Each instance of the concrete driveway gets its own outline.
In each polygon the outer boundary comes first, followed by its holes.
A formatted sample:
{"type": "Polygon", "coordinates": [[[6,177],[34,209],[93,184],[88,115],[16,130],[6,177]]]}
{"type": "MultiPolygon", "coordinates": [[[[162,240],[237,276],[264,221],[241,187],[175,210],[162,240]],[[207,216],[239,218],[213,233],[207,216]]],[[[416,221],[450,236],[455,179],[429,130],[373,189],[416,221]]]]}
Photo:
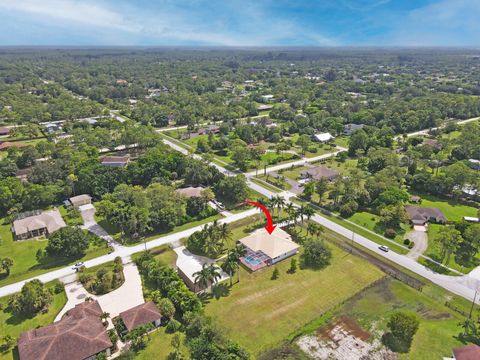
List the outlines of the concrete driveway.
{"type": "Polygon", "coordinates": [[[414,246],[406,256],[415,260],[427,250],[428,246],[428,239],[427,230],[425,226],[415,226],[413,230],[406,234],[404,237],[414,242],[414,246]]]}
{"type": "Polygon", "coordinates": [[[91,204],[87,204],[79,207],[80,213],[85,224],[80,228],[85,229],[94,234],[98,236],[107,242],[115,250],[123,248],[124,246],[114,240],[113,237],[108,234],[106,230],[101,227],[96,221],[94,215],[96,211],[95,207],[91,204]]]}
{"type": "Polygon", "coordinates": [[[76,305],[83,302],[87,296],[98,300],[102,310],[109,313],[111,318],[115,317],[120,313],[133,307],[144,303],[141,278],[136,265],[132,262],[124,264],[124,274],[125,280],[124,284],[117,289],[107,294],[97,296],[89,293],[80,282],[76,281],[65,285],[65,289],[68,299],[66,304],[54,320],[59,321],[65,313],[76,305]]]}

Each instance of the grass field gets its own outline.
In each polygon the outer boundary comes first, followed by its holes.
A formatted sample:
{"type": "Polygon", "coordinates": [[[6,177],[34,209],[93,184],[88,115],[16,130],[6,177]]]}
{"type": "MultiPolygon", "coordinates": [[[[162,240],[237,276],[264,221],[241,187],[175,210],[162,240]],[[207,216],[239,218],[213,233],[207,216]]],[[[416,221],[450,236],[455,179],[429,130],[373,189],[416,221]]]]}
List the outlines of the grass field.
{"type": "MultiPolygon", "coordinates": [[[[174,349],[171,343],[174,334],[170,334],[165,332],[165,327],[160,327],[156,331],[149,335],[150,340],[148,342],[146,347],[135,354],[135,359],[140,360],[163,359],[167,359],[169,355],[174,349]]],[[[180,349],[184,355],[188,355],[188,350],[184,344],[185,334],[178,332],[182,340],[182,345],[180,349]]]]}
{"type": "Polygon", "coordinates": [[[281,343],[289,334],[313,320],[336,305],[347,299],[374,281],[382,277],[383,273],[376,267],[359,258],[350,256],[345,252],[331,245],[333,256],[331,265],[321,270],[302,269],[293,274],[286,273],[290,263],[287,259],[276,266],[280,272],[280,277],[276,280],[271,280],[272,268],[267,268],[251,274],[242,269],[240,275],[241,282],[234,285],[231,289],[227,288],[228,296],[210,299],[205,308],[206,314],[215,318],[221,326],[225,328],[228,335],[234,339],[251,353],[256,355],[281,343]]]}
{"type": "Polygon", "coordinates": [[[39,249],[44,249],[47,245],[48,241],[44,239],[42,240],[34,240],[14,241],[10,228],[10,224],[0,225],[0,258],[9,257],[14,260],[14,264],[8,277],[0,277],[0,286],[6,285],[64,267],[79,261],[83,261],[106,254],[109,250],[104,241],[96,243],[91,243],[84,257],[77,259],[56,260],[46,261],[39,263],[36,258],[36,254],[39,249]]]}
{"type": "Polygon", "coordinates": [[[347,316],[357,321],[361,327],[378,337],[385,331],[388,318],[393,311],[400,310],[414,311],[420,316],[421,320],[419,329],[415,336],[408,354],[399,354],[400,359],[412,359],[433,360],[440,359],[444,356],[450,356],[452,348],[462,346],[461,342],[455,338],[461,331],[459,324],[463,319],[461,315],[444,306],[441,302],[435,300],[419,292],[396,280],[388,278],[345,303],[340,309],[334,312],[334,316],[347,316]]]}
{"type": "MultiPolygon", "coordinates": [[[[22,332],[41,326],[47,325],[53,322],[55,317],[65,304],[67,300],[65,292],[61,292],[61,293],[53,295],[53,301],[46,313],[41,313],[32,318],[27,318],[19,316],[15,316],[6,310],[9,297],[0,298],[0,308],[2,309],[0,312],[0,331],[1,337],[8,334],[17,339],[22,332]]],[[[13,351],[9,351],[4,353],[0,353],[0,360],[14,359],[13,351]]],[[[53,286],[55,283],[49,283],[49,286],[53,286]]]]}

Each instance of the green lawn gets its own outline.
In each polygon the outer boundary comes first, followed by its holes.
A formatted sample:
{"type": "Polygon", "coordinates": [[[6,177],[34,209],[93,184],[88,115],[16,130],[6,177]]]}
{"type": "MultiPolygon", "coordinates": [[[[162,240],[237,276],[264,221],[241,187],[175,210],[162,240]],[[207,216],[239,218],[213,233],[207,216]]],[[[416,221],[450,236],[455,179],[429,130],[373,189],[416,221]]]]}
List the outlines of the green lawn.
{"type": "MultiPolygon", "coordinates": [[[[171,343],[174,334],[170,334],[165,332],[165,327],[162,327],[149,335],[150,339],[147,344],[146,348],[143,349],[136,353],[135,359],[140,360],[163,359],[167,359],[168,356],[174,349],[171,343]]],[[[180,348],[184,355],[188,355],[189,353],[184,343],[185,336],[182,332],[178,332],[182,340],[182,345],[180,348]]]]}
{"type": "MultiPolygon", "coordinates": [[[[286,181],[279,178],[278,179],[274,176],[268,173],[266,174],[268,175],[259,174],[257,177],[265,182],[275,186],[284,190],[290,190],[292,186],[286,181]]],[[[266,187],[265,183],[261,183],[259,184],[266,187]]],[[[275,192],[278,192],[277,188],[276,190],[275,188],[275,192]]],[[[281,174],[280,177],[282,176],[281,174]]]]}
{"type": "MultiPolygon", "coordinates": [[[[53,296],[53,301],[46,313],[41,313],[32,318],[27,318],[13,315],[6,310],[9,297],[0,298],[0,331],[1,337],[8,334],[17,339],[22,332],[52,323],[56,316],[66,303],[67,299],[65,292],[63,290],[62,292],[53,296]]],[[[15,358],[12,351],[0,353],[0,360],[14,359],[15,358]]],[[[56,283],[49,283],[49,286],[53,286],[56,283]]]]}
{"type": "Polygon", "coordinates": [[[374,281],[382,277],[383,273],[378,268],[359,258],[350,255],[338,248],[331,246],[333,256],[331,265],[321,270],[302,269],[293,274],[286,273],[291,261],[286,260],[276,265],[280,272],[280,277],[276,280],[271,280],[272,268],[267,268],[254,273],[249,273],[242,268],[240,275],[241,282],[230,288],[222,288],[229,296],[210,299],[205,308],[206,314],[215,318],[226,330],[227,335],[234,339],[251,353],[255,355],[278,345],[292,332],[317,318],[322,314],[353,295],[374,281]]]}
{"type": "Polygon", "coordinates": [[[379,337],[385,331],[388,318],[393,311],[399,310],[414,311],[420,316],[421,320],[419,329],[415,336],[409,353],[400,355],[400,359],[410,359],[435,360],[440,359],[444,356],[451,356],[451,348],[462,346],[461,342],[455,338],[461,330],[458,324],[463,320],[462,316],[446,307],[439,301],[413,289],[398,281],[389,278],[385,280],[345,303],[341,308],[334,312],[335,317],[344,316],[355,319],[362,328],[379,337]]]}
{"type": "MultiPolygon", "coordinates": [[[[278,193],[282,191],[282,190],[274,186],[273,186],[264,180],[265,181],[260,181],[260,180],[254,177],[250,178],[250,179],[252,182],[257,184],[265,188],[274,193],[278,193]]],[[[260,176],[259,177],[260,179],[260,176]]]]}
{"type": "Polygon", "coordinates": [[[449,221],[458,221],[462,220],[464,216],[476,217],[477,209],[473,207],[460,204],[453,200],[447,200],[443,199],[430,195],[420,195],[422,199],[420,204],[417,205],[420,206],[430,208],[436,208],[440,209],[449,221]]]}
{"type": "MultiPolygon", "coordinates": [[[[161,246],[150,249],[149,250],[149,251],[154,257],[157,261],[161,262],[162,266],[163,265],[174,267],[177,258],[177,254],[172,250],[168,244],[166,245],[161,245],[161,246]]],[[[132,259],[136,260],[138,258],[142,255],[142,253],[132,254],[132,259]]]]}
{"type": "Polygon", "coordinates": [[[306,170],[310,167],[303,166],[299,166],[297,167],[291,168],[279,171],[277,172],[280,174],[281,174],[286,177],[293,180],[298,180],[300,177],[300,173],[305,170],[306,170]]]}
{"type": "MultiPolygon", "coordinates": [[[[428,256],[437,261],[441,262],[441,249],[437,242],[434,240],[439,233],[444,229],[445,225],[435,224],[428,224],[428,247],[424,254],[424,255],[428,256]]],[[[444,264],[451,268],[459,271],[464,273],[468,273],[476,267],[480,265],[480,254],[477,254],[471,263],[466,264],[461,262],[461,260],[457,260],[454,255],[451,256],[448,264],[444,264]]],[[[434,264],[429,263],[425,260],[421,258],[420,262],[432,268],[437,271],[442,272],[449,271],[444,269],[440,269],[434,264]]]]}
{"type": "Polygon", "coordinates": [[[39,263],[36,258],[36,254],[39,249],[44,249],[47,245],[48,241],[44,239],[42,240],[34,240],[14,241],[10,228],[10,224],[5,224],[0,226],[0,258],[9,257],[14,260],[14,264],[8,277],[0,277],[0,286],[6,285],[61,268],[79,261],[83,261],[106,254],[109,250],[104,241],[93,243],[90,244],[85,256],[80,259],[68,260],[56,260],[39,263]]]}

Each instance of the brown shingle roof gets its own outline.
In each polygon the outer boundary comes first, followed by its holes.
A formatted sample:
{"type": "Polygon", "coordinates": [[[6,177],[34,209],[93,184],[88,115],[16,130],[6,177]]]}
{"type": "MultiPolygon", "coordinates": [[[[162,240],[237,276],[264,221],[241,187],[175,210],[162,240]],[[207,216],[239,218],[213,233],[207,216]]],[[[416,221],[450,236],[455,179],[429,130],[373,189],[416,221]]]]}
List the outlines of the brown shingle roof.
{"type": "Polygon", "coordinates": [[[19,235],[27,233],[30,231],[46,228],[50,234],[66,226],[66,224],[63,219],[58,209],[54,209],[45,211],[37,215],[30,216],[22,219],[15,220],[13,223],[13,229],[16,235],[19,235]]]}
{"type": "Polygon", "coordinates": [[[188,187],[186,188],[176,189],[176,192],[187,197],[200,197],[204,188],[200,187],[188,187]]]}
{"type": "Polygon", "coordinates": [[[336,171],[325,167],[318,166],[316,167],[310,168],[301,172],[301,176],[305,178],[306,177],[310,177],[315,179],[318,180],[323,177],[329,180],[332,180],[338,176],[340,174],[336,171]]]}
{"type": "Polygon", "coordinates": [[[426,222],[433,218],[439,222],[446,222],[447,220],[442,211],[437,208],[430,208],[414,206],[405,206],[405,209],[409,216],[411,220],[418,220],[426,222]]]}
{"type": "Polygon", "coordinates": [[[63,319],[50,325],[22,333],[18,340],[18,347],[20,360],[61,360],[65,359],[74,360],[83,360],[113,346],[102,323],[100,318],[102,311],[97,301],[92,302],[85,302],[75,306],[75,308],[68,311],[63,319]]]}
{"type": "Polygon", "coordinates": [[[460,348],[453,349],[453,352],[456,360],[476,360],[480,359],[480,346],[473,344],[472,345],[468,345],[460,348]]]}
{"type": "Polygon", "coordinates": [[[20,148],[29,146],[30,145],[19,142],[4,142],[0,144],[0,150],[5,150],[9,148],[14,148],[12,147],[20,148]]]}
{"type": "Polygon", "coordinates": [[[141,325],[144,325],[155,321],[161,319],[162,315],[156,306],[152,301],[146,302],[148,303],[141,304],[119,314],[125,325],[128,330],[130,331],[141,325]]]}

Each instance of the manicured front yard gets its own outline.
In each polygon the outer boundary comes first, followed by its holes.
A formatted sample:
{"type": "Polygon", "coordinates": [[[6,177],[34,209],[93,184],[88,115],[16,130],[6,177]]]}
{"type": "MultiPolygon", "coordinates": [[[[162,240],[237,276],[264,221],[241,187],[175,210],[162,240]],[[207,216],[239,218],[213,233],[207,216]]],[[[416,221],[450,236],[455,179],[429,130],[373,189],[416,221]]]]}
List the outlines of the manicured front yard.
{"type": "MultiPolygon", "coordinates": [[[[10,297],[6,297],[0,298],[0,330],[1,338],[7,334],[17,339],[22,332],[52,323],[56,316],[66,303],[67,299],[65,292],[63,290],[61,293],[53,295],[53,301],[46,313],[41,313],[32,318],[27,318],[13,315],[7,311],[8,301],[10,297]]],[[[19,357],[14,357],[12,350],[4,353],[0,353],[0,359],[3,360],[18,358],[19,357]]],[[[53,287],[54,283],[49,284],[53,287]]]]}
{"type": "Polygon", "coordinates": [[[276,265],[280,272],[280,277],[276,280],[271,280],[272,268],[267,268],[254,273],[249,273],[242,268],[240,275],[241,282],[230,288],[223,288],[229,295],[211,299],[205,308],[206,314],[214,317],[226,330],[227,334],[247,349],[251,354],[256,355],[281,343],[288,335],[316,318],[336,305],[349,298],[369,284],[383,276],[380,270],[362,259],[352,256],[331,245],[333,256],[331,265],[321,270],[302,269],[293,274],[286,273],[291,261],[286,260],[276,265]]]}
{"type": "MultiPolygon", "coordinates": [[[[165,327],[161,327],[149,335],[150,340],[147,343],[146,347],[135,354],[135,359],[140,360],[163,359],[167,359],[169,354],[175,350],[171,344],[172,339],[175,334],[170,334],[165,332],[165,327]]],[[[179,331],[178,333],[176,333],[180,335],[182,345],[180,348],[181,351],[185,356],[188,355],[188,350],[184,344],[185,335],[179,331]]]]}
{"type": "Polygon", "coordinates": [[[46,239],[40,240],[33,240],[14,241],[10,228],[10,224],[5,224],[0,226],[0,258],[8,257],[14,260],[14,264],[8,277],[3,277],[0,274],[0,286],[6,285],[61,268],[79,261],[83,261],[103,255],[108,253],[109,249],[104,241],[92,242],[86,252],[85,256],[80,259],[61,259],[46,261],[39,263],[36,258],[37,251],[46,247],[48,242],[46,239]]]}

